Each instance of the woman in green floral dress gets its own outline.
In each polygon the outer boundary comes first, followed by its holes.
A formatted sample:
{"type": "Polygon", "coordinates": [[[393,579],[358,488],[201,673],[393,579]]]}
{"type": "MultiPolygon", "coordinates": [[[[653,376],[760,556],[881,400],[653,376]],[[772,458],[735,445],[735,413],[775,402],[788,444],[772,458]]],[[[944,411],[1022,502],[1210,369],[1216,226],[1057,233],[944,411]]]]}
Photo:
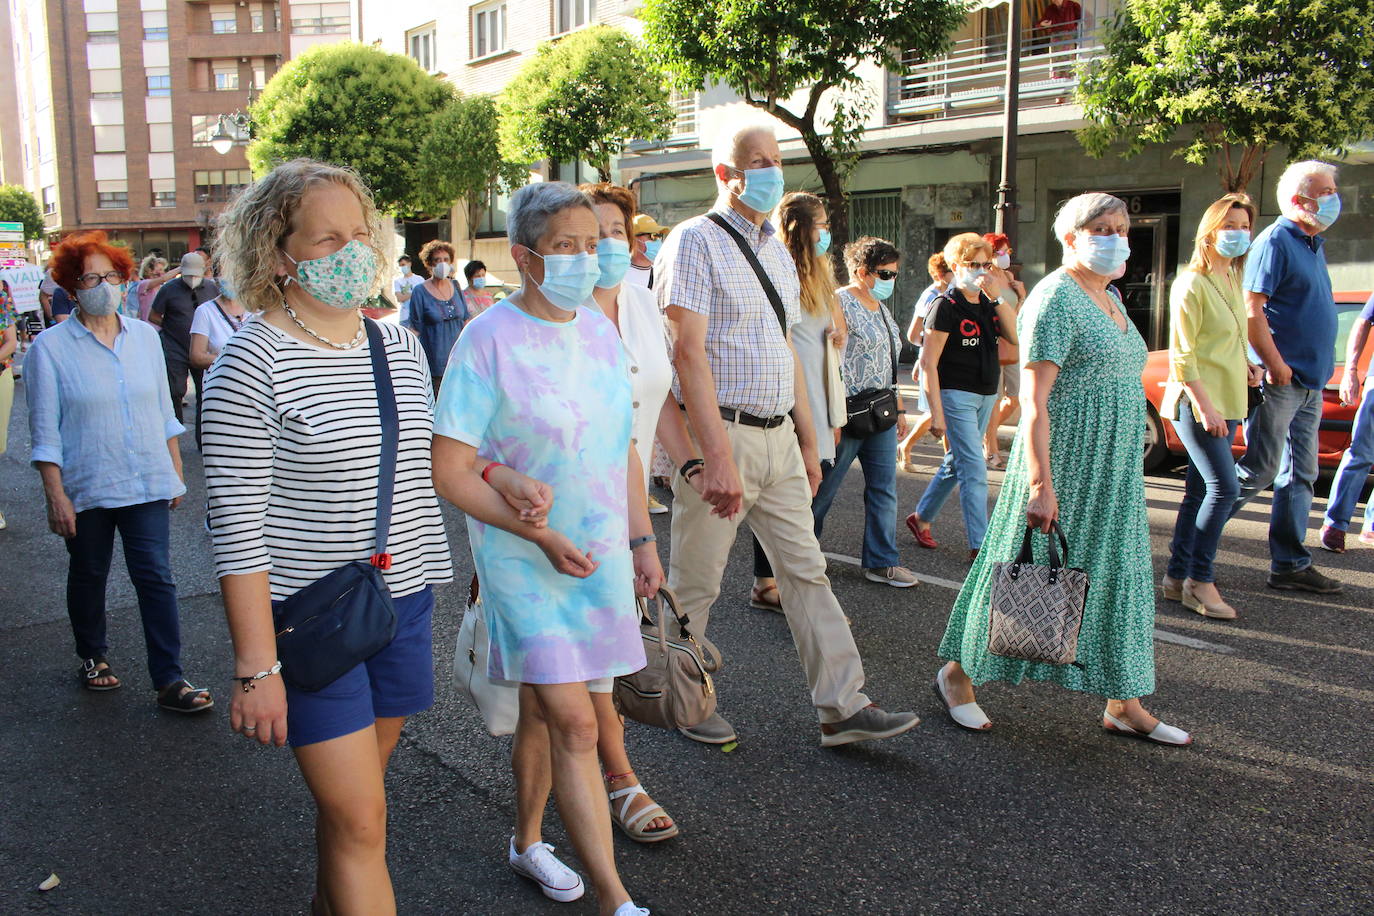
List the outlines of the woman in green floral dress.
{"type": "MultiPolygon", "coordinates": [[[[1055,220],[1055,233],[1064,246],[1064,265],[1035,286],[1018,319],[1025,356],[1022,403],[1025,415],[981,552],[956,601],[938,654],[949,662],[938,672],[934,687],[956,724],[978,731],[992,726],[974,698],[974,685],[996,680],[1017,684],[1025,677],[1107,697],[1101,724],[1111,732],[1178,746],[1192,742],[1188,733],[1158,721],[1139,701],[1154,690],[1153,622],[1156,608],[1142,466],[1145,400],[1141,379],[1147,349],[1108,282],[1121,273],[1127,254],[1128,213],[1124,202],[1109,195],[1089,192],[1067,201],[1055,220]],[[1070,565],[1086,569],[1090,580],[1076,666],[1031,663],[988,653],[993,562],[1015,558],[1028,525],[1046,531],[1057,520],[1068,538],[1070,565]]],[[[1035,537],[1038,562],[1045,562],[1045,538],[1035,537]]]]}

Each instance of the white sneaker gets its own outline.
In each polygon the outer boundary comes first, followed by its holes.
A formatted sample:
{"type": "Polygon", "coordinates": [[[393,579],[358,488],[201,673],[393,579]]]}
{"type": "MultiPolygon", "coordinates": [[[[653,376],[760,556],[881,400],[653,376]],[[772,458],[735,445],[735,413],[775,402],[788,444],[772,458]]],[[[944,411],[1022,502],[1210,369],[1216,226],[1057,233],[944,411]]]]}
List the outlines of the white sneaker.
{"type": "Polygon", "coordinates": [[[660,515],[670,512],[670,508],[659,501],[650,493],[647,497],[648,512],[652,515],[660,515]]]}
{"type": "Polygon", "coordinates": [[[865,579],[899,588],[913,587],[919,584],[919,580],[909,569],[898,566],[893,567],[864,569],[865,579]]]}
{"type": "Polygon", "coordinates": [[[639,907],[631,901],[627,901],[619,906],[615,911],[614,916],[650,916],[650,909],[639,907]]]}
{"type": "Polygon", "coordinates": [[[517,854],[512,835],[508,851],[508,865],[514,872],[538,883],[545,896],[558,902],[570,902],[578,899],[584,894],[585,886],[581,876],[558,860],[553,854],[554,847],[542,842],[531,844],[523,853],[517,854]]]}
{"type": "Polygon", "coordinates": [[[0,530],[3,530],[7,528],[7,523],[2,513],[0,513],[0,530]]]}

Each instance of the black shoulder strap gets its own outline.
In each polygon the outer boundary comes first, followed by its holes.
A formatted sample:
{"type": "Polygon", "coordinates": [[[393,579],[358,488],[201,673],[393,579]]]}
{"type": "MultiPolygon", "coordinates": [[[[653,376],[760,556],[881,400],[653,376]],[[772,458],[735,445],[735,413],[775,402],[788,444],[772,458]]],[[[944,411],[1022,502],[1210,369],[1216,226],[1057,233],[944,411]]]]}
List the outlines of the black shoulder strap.
{"type": "Polygon", "coordinates": [[[894,339],[896,334],[895,319],[890,326],[885,306],[879,301],[879,309],[880,319],[884,327],[885,332],[888,338],[889,348],[891,356],[893,388],[898,387],[898,350],[894,339]]]}
{"type": "Polygon", "coordinates": [[[397,460],[399,421],[389,362],[379,325],[371,319],[364,318],[376,388],[381,434],[376,522],[376,553],[372,562],[383,570],[390,567],[390,557],[386,553],[392,509],[397,460]]]}
{"type": "Polygon", "coordinates": [[[787,325],[783,303],[777,290],[745,238],[719,213],[710,212],[705,215],[732,237],[754,271],[774,311],[785,339],[787,333],[787,325]]]}

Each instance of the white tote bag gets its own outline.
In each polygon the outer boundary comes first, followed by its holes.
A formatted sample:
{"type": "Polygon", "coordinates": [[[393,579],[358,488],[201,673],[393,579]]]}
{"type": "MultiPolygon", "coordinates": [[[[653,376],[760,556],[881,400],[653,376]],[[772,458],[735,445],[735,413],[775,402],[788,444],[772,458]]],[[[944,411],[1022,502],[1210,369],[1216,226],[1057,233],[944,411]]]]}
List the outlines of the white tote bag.
{"type": "Polygon", "coordinates": [[[479,598],[469,603],[465,611],[456,643],[453,664],[453,680],[456,690],[476,707],[489,733],[494,736],[510,735],[515,732],[519,710],[519,683],[493,680],[488,675],[489,638],[482,611],[482,602],[479,598]]]}
{"type": "Polygon", "coordinates": [[[848,423],[847,390],[842,375],[841,366],[843,354],[833,344],[828,335],[822,342],[824,356],[825,386],[828,414],[828,426],[832,428],[842,428],[848,423]]]}

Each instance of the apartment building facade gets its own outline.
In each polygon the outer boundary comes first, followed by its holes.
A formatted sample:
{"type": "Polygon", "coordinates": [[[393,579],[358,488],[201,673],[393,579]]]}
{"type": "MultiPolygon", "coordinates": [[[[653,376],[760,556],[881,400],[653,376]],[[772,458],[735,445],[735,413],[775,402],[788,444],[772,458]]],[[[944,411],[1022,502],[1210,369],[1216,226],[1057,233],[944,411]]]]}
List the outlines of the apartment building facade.
{"type": "Polygon", "coordinates": [[[231,116],[246,111],[250,99],[290,57],[315,44],[354,37],[353,3],[302,3],[273,0],[8,0],[7,19],[13,39],[11,72],[0,78],[0,113],[12,98],[16,119],[7,124],[2,138],[4,179],[32,189],[44,213],[47,246],[73,231],[96,228],[129,245],[137,257],[156,252],[173,259],[209,240],[215,220],[234,192],[252,181],[245,154],[248,133],[231,116]],[[211,144],[221,130],[233,140],[224,154],[211,144]]]}
{"type": "MultiPolygon", "coordinates": [[[[927,282],[926,258],[959,231],[992,231],[1000,175],[1009,0],[975,2],[949,53],[931,61],[912,60],[905,72],[891,73],[867,64],[857,68],[873,104],[863,143],[864,159],[850,178],[852,231],[893,239],[906,256],[893,304],[903,318],[927,282]]],[[[1032,283],[1060,264],[1061,250],[1049,227],[1060,202],[1085,190],[1106,190],[1125,198],[1133,211],[1132,257],[1121,285],[1132,318],[1152,347],[1167,345],[1167,285],[1190,253],[1197,218],[1222,191],[1215,168],[1190,166],[1176,155],[1177,147],[1155,147],[1132,159],[1088,157],[1073,133],[1085,124],[1080,107],[1069,103],[1075,84],[1074,65],[1101,53],[1101,31],[1121,0],[1080,0],[1083,17],[1074,41],[1056,44],[1035,26],[1049,0],[1011,0],[1021,4],[1019,147],[1015,169],[1018,201],[1016,258],[1024,279],[1032,283]]],[[[592,23],[610,23],[638,35],[637,0],[485,0],[462,4],[417,0],[383,18],[370,10],[388,8],[376,0],[363,0],[363,40],[410,56],[466,93],[498,94],[540,44],[592,23]]],[[[662,144],[634,144],[618,162],[618,180],[636,187],[642,208],[667,226],[705,210],[716,195],[709,168],[710,144],[720,129],[741,118],[762,118],[725,87],[675,98],[679,116],[671,138],[662,144]]],[[[1328,236],[1328,255],[1337,288],[1367,289],[1374,285],[1374,156],[1367,150],[1350,156],[1342,167],[1343,216],[1328,236]]],[[[779,123],[788,187],[818,189],[820,184],[799,137],[779,123]]],[[[499,200],[477,233],[477,256],[502,270],[510,267],[499,200]]],[[[1277,149],[1250,189],[1260,204],[1263,224],[1278,215],[1272,189],[1286,160],[1277,149]]],[[[544,166],[545,176],[584,181],[590,172],[574,162],[544,166]]],[[[465,238],[461,214],[454,213],[453,235],[465,238]]]]}

